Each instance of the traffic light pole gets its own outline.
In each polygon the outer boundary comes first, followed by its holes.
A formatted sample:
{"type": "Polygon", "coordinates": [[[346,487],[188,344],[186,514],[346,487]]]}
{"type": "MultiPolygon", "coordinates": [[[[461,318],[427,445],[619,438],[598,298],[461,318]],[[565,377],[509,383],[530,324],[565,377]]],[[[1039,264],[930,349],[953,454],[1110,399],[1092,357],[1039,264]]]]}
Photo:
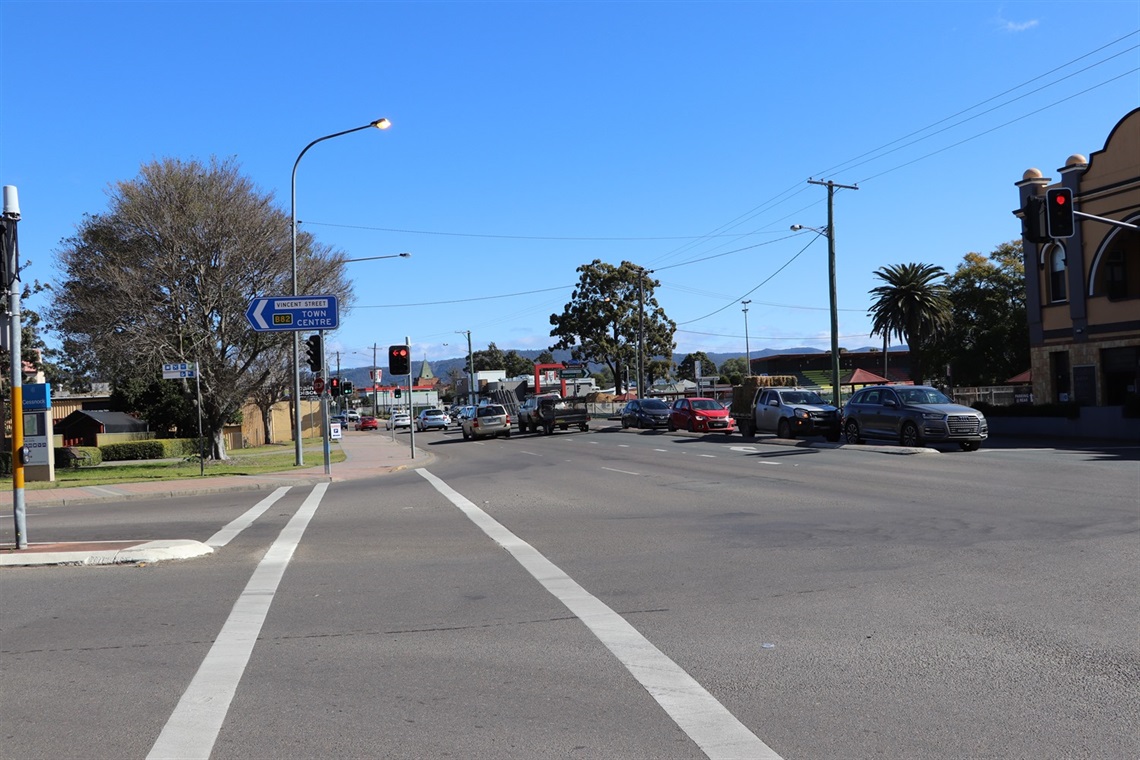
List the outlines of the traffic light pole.
{"type": "MultiPolygon", "coordinates": [[[[322,357],[322,376],[324,380],[324,389],[320,395],[322,430],[322,442],[324,466],[325,475],[331,475],[330,423],[328,403],[330,382],[328,376],[328,368],[322,357]]],[[[324,344],[324,330],[320,331],[322,352],[324,344]]]]}
{"type": "Polygon", "coordinates": [[[415,425],[411,418],[414,413],[413,380],[410,364],[411,358],[411,347],[410,338],[406,335],[405,342],[408,348],[409,366],[409,371],[407,375],[409,422],[410,456],[414,461],[415,457],[415,425]]]}
{"type": "Polygon", "coordinates": [[[4,274],[0,299],[7,295],[9,319],[6,329],[10,329],[11,389],[9,398],[12,420],[12,439],[13,511],[16,549],[28,549],[26,518],[24,469],[25,461],[22,387],[23,377],[21,346],[22,340],[19,268],[19,256],[17,228],[20,217],[16,186],[3,186],[3,219],[4,231],[0,245],[0,253],[5,259],[2,269],[4,274]]]}

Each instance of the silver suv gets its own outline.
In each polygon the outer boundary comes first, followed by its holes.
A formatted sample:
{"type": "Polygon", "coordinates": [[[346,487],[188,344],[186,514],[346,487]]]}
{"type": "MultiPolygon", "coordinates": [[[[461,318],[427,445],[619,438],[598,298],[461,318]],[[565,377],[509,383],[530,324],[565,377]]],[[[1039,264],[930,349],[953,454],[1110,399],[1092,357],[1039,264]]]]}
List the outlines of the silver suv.
{"type": "Polygon", "coordinates": [[[463,417],[461,424],[463,440],[476,439],[480,437],[496,437],[501,436],[509,438],[511,434],[511,422],[510,417],[505,407],[495,404],[488,404],[473,408],[473,414],[463,417]]]}
{"type": "Polygon", "coordinates": [[[932,443],[957,443],[964,451],[976,451],[988,436],[988,424],[983,414],[978,410],[958,404],[933,387],[923,386],[896,385],[867,387],[856,392],[846,404],[843,415],[843,430],[846,442],[853,444],[863,443],[866,438],[894,440],[904,446],[917,447],[932,443]]]}

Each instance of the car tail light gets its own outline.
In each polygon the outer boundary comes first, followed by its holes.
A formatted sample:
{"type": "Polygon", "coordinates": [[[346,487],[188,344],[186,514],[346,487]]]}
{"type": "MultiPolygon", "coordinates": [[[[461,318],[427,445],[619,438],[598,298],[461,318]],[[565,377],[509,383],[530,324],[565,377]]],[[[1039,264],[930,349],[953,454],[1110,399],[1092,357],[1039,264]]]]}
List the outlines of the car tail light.
{"type": "Polygon", "coordinates": [[[508,413],[505,418],[505,424],[509,426],[511,423],[511,419],[508,413]]]}

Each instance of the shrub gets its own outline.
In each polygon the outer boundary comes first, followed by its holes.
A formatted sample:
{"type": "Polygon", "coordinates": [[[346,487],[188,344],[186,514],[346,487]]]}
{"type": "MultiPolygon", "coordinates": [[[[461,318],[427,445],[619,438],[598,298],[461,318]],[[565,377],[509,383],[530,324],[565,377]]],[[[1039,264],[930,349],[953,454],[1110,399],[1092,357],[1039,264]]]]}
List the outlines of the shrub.
{"type": "Polygon", "coordinates": [[[1080,415],[1080,406],[1074,403],[1026,404],[1019,404],[1008,406],[996,406],[981,401],[973,403],[973,407],[979,410],[987,417],[1040,417],[1078,419],[1080,415]]]}
{"type": "Polygon", "coordinates": [[[56,469],[76,469],[82,467],[93,467],[99,465],[103,460],[102,451],[97,447],[58,447],[54,449],[55,465],[56,469]]]}

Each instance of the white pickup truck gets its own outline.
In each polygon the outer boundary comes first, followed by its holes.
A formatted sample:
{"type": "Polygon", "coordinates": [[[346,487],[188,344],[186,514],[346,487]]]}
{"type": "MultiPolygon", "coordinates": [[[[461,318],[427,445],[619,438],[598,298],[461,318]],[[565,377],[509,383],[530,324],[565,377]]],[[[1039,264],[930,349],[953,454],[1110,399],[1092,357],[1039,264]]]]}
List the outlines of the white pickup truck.
{"type": "Polygon", "coordinates": [[[732,408],[731,413],[743,435],[752,438],[758,431],[775,433],[781,438],[794,438],[800,435],[821,435],[831,442],[839,441],[841,431],[840,411],[828,403],[813,390],[790,387],[760,387],[746,408],[732,408]]]}

